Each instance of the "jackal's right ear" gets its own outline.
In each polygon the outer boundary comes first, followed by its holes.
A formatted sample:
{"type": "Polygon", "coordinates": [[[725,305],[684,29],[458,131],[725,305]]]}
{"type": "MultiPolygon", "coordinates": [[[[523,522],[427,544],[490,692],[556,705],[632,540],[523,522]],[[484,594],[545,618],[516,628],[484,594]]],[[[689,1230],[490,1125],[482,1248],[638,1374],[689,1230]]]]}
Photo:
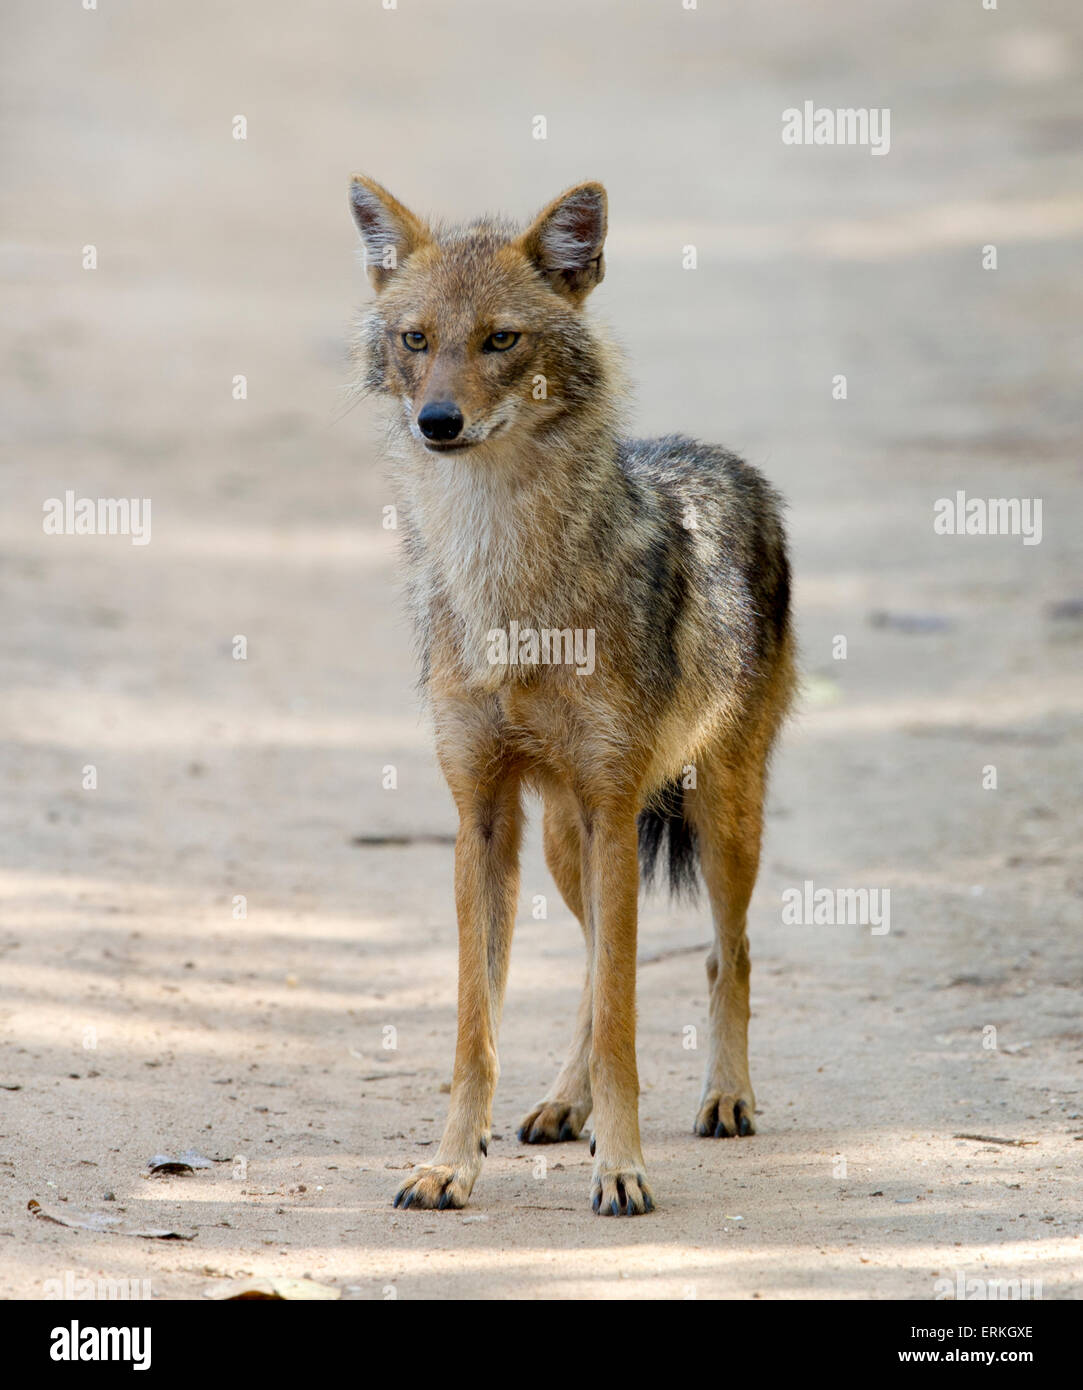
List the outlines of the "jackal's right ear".
{"type": "Polygon", "coordinates": [[[519,239],[520,247],[545,277],[554,290],[579,304],[604,277],[603,249],[607,230],[607,196],[603,185],[589,181],[569,189],[545,208],[519,239]]]}
{"type": "Polygon", "coordinates": [[[363,175],[354,175],[350,189],[351,210],[363,242],[365,267],[371,283],[378,290],[382,289],[396,270],[411,253],[432,239],[428,228],[379,184],[363,175]]]}

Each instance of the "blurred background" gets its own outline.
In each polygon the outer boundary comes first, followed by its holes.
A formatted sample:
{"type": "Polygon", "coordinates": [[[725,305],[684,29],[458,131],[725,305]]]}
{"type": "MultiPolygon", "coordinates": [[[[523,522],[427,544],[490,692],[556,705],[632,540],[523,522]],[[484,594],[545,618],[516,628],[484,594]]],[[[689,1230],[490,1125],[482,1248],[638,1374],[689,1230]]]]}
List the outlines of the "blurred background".
{"type": "MultiPolygon", "coordinates": [[[[558,1214],[515,1210],[525,1160],[498,1149],[484,1199],[517,1212],[515,1230],[456,1227],[473,1260],[421,1267],[417,1231],[388,1231],[386,1160],[416,1160],[437,1134],[453,1033],[452,813],[417,701],[372,405],[352,406],[344,348],[352,313],[369,299],[345,198],[350,173],[368,172],[417,212],[455,220],[490,211],[525,219],[571,182],[596,177],[610,190],[608,276],[591,303],[629,352],[639,433],[683,431],[729,445],[763,469],[789,500],[806,694],[780,755],[752,926],[761,1129],[742,1201],[763,1206],[738,1279],[712,1256],[665,1263],[651,1242],[686,1243],[704,1230],[686,1150],[700,1063],[673,1040],[703,1012],[703,913],[645,904],[642,1067],[646,1143],[674,1224],[647,1229],[624,1298],[694,1275],[710,1293],[921,1294],[937,1246],[1024,1238],[1000,1213],[997,1174],[973,1218],[1001,1223],[951,1232],[919,1213],[902,1232],[850,1209],[881,1276],[853,1264],[825,1167],[842,1128],[881,1188],[918,1161],[904,1148],[921,1115],[923,1155],[947,1184],[959,1107],[1070,1128],[1080,1042],[1076,1004],[1083,870],[1078,853],[1083,619],[1079,469],[1083,92],[1083,11],[1064,0],[983,9],[980,0],[592,4],[417,0],[208,2],[8,0],[3,20],[3,452],[0,575],[4,781],[0,834],[6,1039],[22,1091],[9,1100],[23,1144],[13,1196],[53,1179],[80,1195],[71,1132],[94,1154],[163,1149],[163,1078],[168,1078],[168,1128],[314,1156],[312,1115],[355,1166],[330,1205],[276,1219],[283,1266],[409,1271],[417,1291],[493,1292],[498,1251],[533,1239],[548,1255],[501,1266],[513,1292],[613,1293],[614,1270],[560,1254],[609,1237],[582,1223],[586,1149],[545,1192],[558,1214]],[[779,925],[779,892],[804,881],[892,888],[893,934],[805,934],[779,925]],[[804,104],[891,109],[891,152],[782,144],[782,112],[804,104]],[[70,489],[78,496],[151,498],[153,540],[42,534],[42,503],[70,489]],[[1044,538],[936,536],[932,506],[962,488],[968,496],[1043,498],[1044,538]],[[244,1120],[214,1078],[272,1066],[291,1102],[244,1120]],[[975,1029],[996,1022],[1025,1047],[975,1074],[975,1029]],[[397,1085],[357,1079],[389,1064],[381,1029],[398,1028],[397,1085]],[[780,1153],[804,1188],[781,1199],[767,1159],[780,1153]],[[820,1260],[819,1202],[842,1253],[820,1260]]],[[[545,873],[535,824],[524,865],[523,908],[505,1027],[501,1126],[545,1088],[570,1031],[580,973],[578,936],[545,873]]],[[[32,1290],[50,1258],[22,1228],[0,1290],[32,1290]]],[[[267,1235],[252,1213],[205,1240],[237,1256],[267,1235]]],[[[182,1263],[143,1252],[171,1294],[193,1289],[182,1263]]],[[[1075,1256],[1051,1251],[1048,1279],[1066,1281],[1075,1256]]]]}

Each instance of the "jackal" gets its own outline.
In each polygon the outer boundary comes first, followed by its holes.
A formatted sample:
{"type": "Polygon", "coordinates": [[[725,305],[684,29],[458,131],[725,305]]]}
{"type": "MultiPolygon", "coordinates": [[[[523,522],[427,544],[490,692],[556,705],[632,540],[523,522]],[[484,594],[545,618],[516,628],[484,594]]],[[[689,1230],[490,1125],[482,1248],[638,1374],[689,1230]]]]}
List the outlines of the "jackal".
{"type": "Polygon", "coordinates": [[[355,176],[350,199],[376,301],[360,324],[356,344],[359,385],[388,398],[388,441],[425,689],[434,715],[438,758],[459,813],[454,883],[459,939],[458,1031],[448,1120],[435,1160],[414,1170],[394,1199],[398,1207],[459,1208],[466,1204],[488,1149],[497,1066],[497,1037],[518,898],[523,789],[541,793],[546,861],[586,940],[587,970],[574,1039],[556,1081],[522,1121],[518,1139],[533,1144],[576,1140],[593,1114],[591,1207],[598,1214],[633,1215],[653,1210],[640,1141],[634,1028],[639,870],[649,884],[661,856],[675,890],[697,882],[697,861],[710,901],[716,934],[708,956],[710,1042],[706,1078],[693,1125],[696,1134],[718,1138],[753,1134],[755,1101],[748,1068],[749,966],[746,912],[757,874],[767,763],[794,684],[788,564],[779,497],[754,468],[722,449],[679,436],[637,441],[622,434],[625,395],[619,354],[584,311],[584,300],[603,277],[608,198],[598,182],[576,185],[549,204],[525,230],[493,218],[454,228],[427,225],[370,178],[355,176]]]}

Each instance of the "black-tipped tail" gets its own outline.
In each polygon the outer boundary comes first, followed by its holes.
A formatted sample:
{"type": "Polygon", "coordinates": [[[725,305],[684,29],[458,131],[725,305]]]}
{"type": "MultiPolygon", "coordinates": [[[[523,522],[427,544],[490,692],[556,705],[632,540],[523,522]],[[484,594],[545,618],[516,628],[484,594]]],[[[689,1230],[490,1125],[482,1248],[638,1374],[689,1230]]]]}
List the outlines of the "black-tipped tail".
{"type": "Polygon", "coordinates": [[[698,849],[694,827],[684,814],[684,788],[678,779],[664,784],[652,797],[637,819],[639,864],[642,880],[648,889],[655,886],[659,861],[661,857],[668,875],[670,893],[673,898],[695,898],[698,893],[698,849]]]}

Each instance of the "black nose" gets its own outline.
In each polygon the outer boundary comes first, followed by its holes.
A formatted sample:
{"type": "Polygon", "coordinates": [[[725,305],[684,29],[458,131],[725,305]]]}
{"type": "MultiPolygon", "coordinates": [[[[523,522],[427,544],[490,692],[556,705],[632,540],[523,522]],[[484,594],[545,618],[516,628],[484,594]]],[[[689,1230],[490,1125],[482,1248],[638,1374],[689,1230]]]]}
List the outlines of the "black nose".
{"type": "Polygon", "coordinates": [[[449,441],[455,439],[461,431],[464,423],[462,413],[454,403],[449,401],[427,403],[418,414],[418,425],[425,438],[435,441],[449,441]]]}

